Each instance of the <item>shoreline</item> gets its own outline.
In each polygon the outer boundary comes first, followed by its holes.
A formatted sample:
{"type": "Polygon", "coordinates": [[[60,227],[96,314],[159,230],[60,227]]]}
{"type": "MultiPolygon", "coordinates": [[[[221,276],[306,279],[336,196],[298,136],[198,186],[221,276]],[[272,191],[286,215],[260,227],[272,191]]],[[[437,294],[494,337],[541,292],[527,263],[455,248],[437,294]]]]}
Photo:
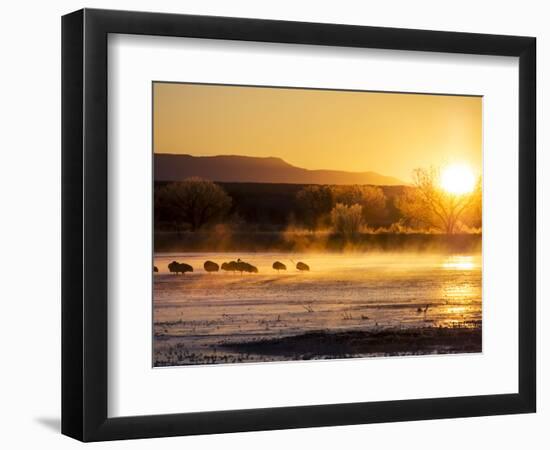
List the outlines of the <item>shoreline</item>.
{"type": "Polygon", "coordinates": [[[432,355],[478,353],[482,352],[482,329],[480,321],[469,326],[443,327],[419,327],[399,329],[331,331],[313,331],[295,335],[271,338],[250,339],[237,342],[222,342],[212,348],[213,352],[208,355],[184,352],[178,355],[177,361],[160,360],[155,354],[155,367],[252,362],[295,361],[395,356],[432,355]]]}
{"type": "Polygon", "coordinates": [[[241,352],[256,353],[264,355],[301,357],[298,359],[313,359],[317,357],[352,357],[356,354],[383,354],[389,356],[395,355],[416,354],[464,353],[481,352],[481,325],[469,327],[432,327],[401,329],[388,329],[377,331],[362,331],[358,330],[335,332],[324,331],[310,332],[297,335],[278,338],[268,338],[245,342],[222,344],[223,347],[241,352]]]}

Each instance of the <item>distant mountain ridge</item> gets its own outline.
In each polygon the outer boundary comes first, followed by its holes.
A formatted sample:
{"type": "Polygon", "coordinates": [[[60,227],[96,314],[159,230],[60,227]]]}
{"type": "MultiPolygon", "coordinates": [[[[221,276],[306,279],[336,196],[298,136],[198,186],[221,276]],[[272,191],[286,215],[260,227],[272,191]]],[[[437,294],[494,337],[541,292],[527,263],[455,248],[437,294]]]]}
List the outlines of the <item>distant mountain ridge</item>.
{"type": "Polygon", "coordinates": [[[154,157],[154,172],[156,181],[180,181],[190,177],[198,177],[220,182],[246,182],[269,183],[308,184],[328,184],[341,185],[348,184],[393,185],[404,185],[402,181],[396,178],[379,174],[375,172],[352,172],[333,170],[311,170],[292,166],[280,158],[272,157],[257,157],[230,155],[210,156],[194,156],[186,154],[178,154],[156,153],[154,157]]]}

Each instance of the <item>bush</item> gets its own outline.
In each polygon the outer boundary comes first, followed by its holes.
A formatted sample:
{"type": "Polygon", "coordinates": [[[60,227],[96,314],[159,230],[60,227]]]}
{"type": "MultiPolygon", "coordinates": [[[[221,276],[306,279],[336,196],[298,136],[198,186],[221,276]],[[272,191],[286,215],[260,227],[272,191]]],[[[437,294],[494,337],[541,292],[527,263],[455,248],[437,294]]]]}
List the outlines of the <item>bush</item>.
{"type": "Polygon", "coordinates": [[[384,219],[387,215],[386,203],[387,199],[382,189],[376,186],[360,185],[352,185],[348,186],[333,186],[332,189],[334,201],[349,206],[356,204],[362,206],[362,214],[363,220],[367,223],[378,223],[384,219]]]}
{"type": "Polygon", "coordinates": [[[349,206],[338,202],[331,211],[331,219],[334,231],[346,237],[349,237],[358,234],[362,225],[362,205],[356,204],[349,206]]]}

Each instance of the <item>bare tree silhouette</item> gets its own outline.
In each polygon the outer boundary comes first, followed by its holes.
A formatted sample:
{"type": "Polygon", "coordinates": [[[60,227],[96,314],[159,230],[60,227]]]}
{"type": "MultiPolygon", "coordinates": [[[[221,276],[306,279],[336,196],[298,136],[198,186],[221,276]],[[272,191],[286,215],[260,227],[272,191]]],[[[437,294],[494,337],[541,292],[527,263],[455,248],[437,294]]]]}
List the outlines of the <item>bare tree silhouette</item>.
{"type": "Polygon", "coordinates": [[[471,216],[477,211],[481,212],[481,178],[479,179],[475,188],[472,192],[461,194],[449,193],[440,187],[440,172],[438,168],[431,167],[427,169],[419,168],[413,171],[413,187],[407,189],[397,201],[397,206],[405,218],[410,222],[427,226],[441,231],[448,234],[452,234],[458,231],[461,224],[472,220],[471,216]]]}
{"type": "Polygon", "coordinates": [[[174,219],[178,223],[185,223],[189,225],[192,231],[194,231],[225,216],[231,207],[232,200],[221,187],[210,181],[197,178],[190,178],[184,181],[171,183],[166,186],[158,193],[159,201],[165,209],[169,210],[174,219]]]}

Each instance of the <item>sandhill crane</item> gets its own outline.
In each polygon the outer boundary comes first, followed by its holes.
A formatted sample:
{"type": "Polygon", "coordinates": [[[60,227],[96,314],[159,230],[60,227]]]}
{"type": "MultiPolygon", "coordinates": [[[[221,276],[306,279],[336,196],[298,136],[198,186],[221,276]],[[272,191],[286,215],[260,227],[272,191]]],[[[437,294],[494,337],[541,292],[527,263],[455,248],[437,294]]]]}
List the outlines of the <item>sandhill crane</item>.
{"type": "Polygon", "coordinates": [[[236,270],[242,273],[244,272],[251,273],[257,273],[258,271],[257,267],[256,267],[251,264],[244,261],[243,261],[239,258],[236,263],[236,270]]]}
{"type": "Polygon", "coordinates": [[[238,269],[236,268],[237,262],[235,261],[229,261],[231,262],[226,262],[222,263],[221,268],[222,270],[230,272],[234,272],[238,269]]]}
{"type": "Polygon", "coordinates": [[[280,262],[281,261],[277,261],[275,262],[274,262],[272,267],[279,272],[281,270],[286,270],[286,265],[280,262]]]}
{"type": "Polygon", "coordinates": [[[238,260],[237,265],[237,270],[241,272],[254,273],[258,273],[258,271],[257,267],[253,266],[253,265],[243,261],[238,260]]]}
{"type": "Polygon", "coordinates": [[[172,261],[168,266],[170,272],[173,273],[177,274],[181,273],[184,274],[187,272],[193,272],[193,267],[188,264],[184,263],[179,263],[175,261],[172,261]]]}
{"type": "Polygon", "coordinates": [[[235,272],[239,272],[242,274],[243,272],[252,273],[258,273],[258,268],[249,263],[245,262],[240,259],[236,261],[224,262],[220,268],[225,271],[235,272]]]}
{"type": "Polygon", "coordinates": [[[219,266],[217,263],[207,260],[204,264],[204,270],[207,272],[218,272],[219,270],[219,266]]]}
{"type": "Polygon", "coordinates": [[[153,266],[153,272],[158,273],[159,271],[160,270],[156,267],[158,266],[153,266]]]}
{"type": "Polygon", "coordinates": [[[226,271],[230,271],[230,267],[228,262],[223,262],[221,266],[221,270],[226,271]]]}
{"type": "Polygon", "coordinates": [[[296,265],[297,270],[302,271],[309,271],[310,269],[308,265],[302,262],[298,262],[296,265]]]}

